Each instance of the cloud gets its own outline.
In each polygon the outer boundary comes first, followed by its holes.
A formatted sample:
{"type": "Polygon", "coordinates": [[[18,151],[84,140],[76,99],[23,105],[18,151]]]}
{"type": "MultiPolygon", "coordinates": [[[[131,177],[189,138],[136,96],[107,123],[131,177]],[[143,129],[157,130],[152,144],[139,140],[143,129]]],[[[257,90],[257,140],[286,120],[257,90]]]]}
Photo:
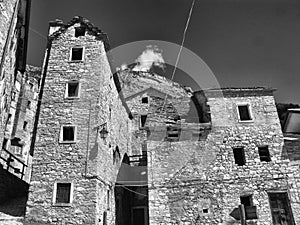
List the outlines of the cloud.
{"type": "Polygon", "coordinates": [[[146,48],[141,54],[135,61],[137,63],[135,67],[134,66],[133,71],[140,71],[147,72],[154,66],[164,69],[165,67],[165,62],[162,55],[162,50],[161,50],[156,46],[148,45],[146,48]]]}

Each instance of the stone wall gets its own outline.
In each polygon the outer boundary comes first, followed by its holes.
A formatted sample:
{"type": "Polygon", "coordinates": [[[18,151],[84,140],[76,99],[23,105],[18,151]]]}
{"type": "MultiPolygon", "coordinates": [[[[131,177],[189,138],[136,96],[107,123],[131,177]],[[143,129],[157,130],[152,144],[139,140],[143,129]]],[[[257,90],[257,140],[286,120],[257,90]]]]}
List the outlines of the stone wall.
{"type": "Polygon", "coordinates": [[[289,167],[289,160],[282,160],[282,154],[283,138],[273,96],[270,90],[260,89],[232,90],[224,90],[224,95],[211,91],[206,93],[211,115],[211,130],[206,138],[199,141],[181,140],[174,142],[148,141],[148,164],[149,202],[150,224],[240,224],[229,215],[240,203],[240,196],[247,195],[252,195],[253,205],[257,206],[257,213],[258,219],[248,221],[248,224],[271,224],[272,219],[268,197],[268,193],[275,192],[288,192],[295,220],[299,221],[297,204],[292,203],[298,199],[296,191],[292,184],[295,178],[294,169],[289,167]],[[237,105],[241,103],[250,103],[253,121],[243,122],[239,121],[237,105]],[[232,148],[244,146],[246,164],[242,166],[236,166],[232,148]],[[261,162],[258,151],[258,146],[268,145],[271,158],[271,162],[261,162]]]}
{"type": "Polygon", "coordinates": [[[82,18],[76,17],[67,25],[61,25],[60,33],[54,33],[48,63],[46,70],[43,95],[34,154],[32,177],[26,219],[26,223],[33,224],[37,221],[42,224],[48,222],[52,224],[103,224],[104,212],[106,212],[108,224],[114,224],[114,196],[113,187],[116,181],[118,171],[124,154],[130,154],[129,116],[119,96],[106,56],[104,40],[93,34],[95,30],[89,22],[82,18]],[[72,182],[74,188],[73,193],[73,202],[64,206],[53,203],[54,188],[55,182],[63,182],[72,182]],[[60,135],[61,125],[76,125],[77,133],[77,140],[73,143],[60,143],[60,135]],[[66,83],[71,80],[78,80],[80,84],[79,98],[69,99],[65,98],[66,83]],[[84,61],[70,61],[70,49],[77,46],[84,47],[84,61]],[[86,27],[86,35],[75,38],[75,29],[78,25],[86,27]],[[105,127],[109,135],[105,140],[101,138],[100,131],[105,127]],[[120,152],[120,159],[113,159],[113,153],[117,146],[120,152]]]}

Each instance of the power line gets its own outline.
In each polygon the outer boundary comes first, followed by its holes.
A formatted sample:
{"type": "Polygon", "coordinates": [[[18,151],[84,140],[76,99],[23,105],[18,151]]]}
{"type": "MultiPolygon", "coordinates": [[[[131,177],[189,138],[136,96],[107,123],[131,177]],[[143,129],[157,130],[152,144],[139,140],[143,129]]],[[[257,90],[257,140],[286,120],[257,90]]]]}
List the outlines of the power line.
{"type": "MultiPolygon", "coordinates": [[[[187,30],[189,26],[190,21],[192,14],[195,2],[195,0],[193,0],[190,8],[189,13],[185,26],[183,33],[182,40],[178,54],[176,60],[174,67],[174,69],[170,80],[173,81],[178,64],[180,56],[182,51],[186,36],[187,30]]],[[[162,109],[164,108],[166,101],[168,96],[166,94],[164,102],[162,109]]]]}

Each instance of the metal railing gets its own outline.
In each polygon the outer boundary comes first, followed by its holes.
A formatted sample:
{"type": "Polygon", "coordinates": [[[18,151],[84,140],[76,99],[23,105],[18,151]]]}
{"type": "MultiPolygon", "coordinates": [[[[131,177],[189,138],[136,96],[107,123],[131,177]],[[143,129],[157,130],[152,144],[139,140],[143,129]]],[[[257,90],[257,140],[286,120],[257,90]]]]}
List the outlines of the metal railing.
{"type": "MultiPolygon", "coordinates": [[[[10,168],[13,169],[13,170],[15,174],[19,174],[21,175],[20,179],[21,177],[22,181],[25,174],[25,168],[28,167],[23,161],[10,152],[4,148],[3,147],[0,153],[0,159],[4,161],[6,164],[6,169],[8,172],[10,168]],[[12,164],[15,160],[20,164],[22,168],[21,169],[12,164]],[[5,157],[6,154],[9,157],[5,157]]],[[[1,164],[0,163],[0,167],[2,167],[5,165],[1,164]]]]}

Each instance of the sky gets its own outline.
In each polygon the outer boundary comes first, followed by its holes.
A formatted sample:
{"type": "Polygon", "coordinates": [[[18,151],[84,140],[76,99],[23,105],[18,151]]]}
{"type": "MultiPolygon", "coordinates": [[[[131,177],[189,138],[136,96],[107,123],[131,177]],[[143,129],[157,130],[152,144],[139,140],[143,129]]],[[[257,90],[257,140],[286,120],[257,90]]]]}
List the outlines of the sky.
{"type": "MultiPolygon", "coordinates": [[[[184,47],[198,55],[211,69],[222,87],[241,87],[264,86],[276,88],[275,97],[277,102],[288,103],[300,103],[300,78],[299,74],[300,68],[300,0],[196,0],[186,35],[184,47]]],[[[49,21],[59,18],[67,24],[76,14],[84,17],[108,34],[111,47],[114,48],[131,42],[145,40],[160,40],[180,44],[182,40],[183,33],[192,0],[32,0],[27,63],[38,66],[42,65],[46,44],[46,39],[49,21]]],[[[185,85],[191,86],[195,89],[191,80],[186,78],[179,70],[175,75],[174,80],[185,85]]]]}

